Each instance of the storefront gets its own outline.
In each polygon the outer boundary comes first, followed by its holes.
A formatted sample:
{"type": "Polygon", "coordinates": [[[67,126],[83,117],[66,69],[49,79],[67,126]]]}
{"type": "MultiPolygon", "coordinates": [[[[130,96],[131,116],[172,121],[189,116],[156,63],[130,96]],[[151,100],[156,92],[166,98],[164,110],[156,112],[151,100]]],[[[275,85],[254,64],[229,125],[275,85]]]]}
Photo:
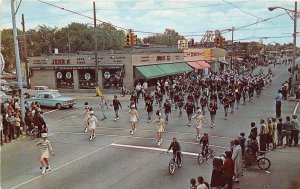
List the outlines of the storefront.
{"type": "Polygon", "coordinates": [[[55,71],[56,79],[56,85],[58,89],[74,89],[74,83],[73,70],[71,69],[57,69],[56,73],[55,71]]]}

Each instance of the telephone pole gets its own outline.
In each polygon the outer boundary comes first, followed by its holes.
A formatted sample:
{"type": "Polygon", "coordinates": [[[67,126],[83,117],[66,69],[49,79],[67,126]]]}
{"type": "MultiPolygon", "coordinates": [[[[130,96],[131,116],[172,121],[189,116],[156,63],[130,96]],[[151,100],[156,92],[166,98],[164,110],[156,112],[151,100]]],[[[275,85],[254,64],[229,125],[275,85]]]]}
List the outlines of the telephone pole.
{"type": "Polygon", "coordinates": [[[94,18],[94,32],[95,48],[95,75],[96,87],[99,87],[100,86],[98,76],[98,66],[97,53],[98,49],[97,40],[97,30],[96,15],[96,9],[95,2],[93,2],[93,6],[94,18]]]}
{"type": "Polygon", "coordinates": [[[31,87],[29,81],[29,75],[28,64],[27,49],[27,40],[26,36],[25,23],[24,14],[22,14],[22,26],[24,41],[24,54],[23,54],[25,66],[26,81],[27,83],[27,89],[30,89],[31,87]]]}
{"type": "Polygon", "coordinates": [[[233,26],[231,30],[232,32],[232,36],[231,43],[232,47],[230,48],[232,48],[231,53],[231,59],[229,68],[232,69],[233,64],[233,60],[234,46],[234,41],[233,43],[234,39],[234,28],[233,26]]]}

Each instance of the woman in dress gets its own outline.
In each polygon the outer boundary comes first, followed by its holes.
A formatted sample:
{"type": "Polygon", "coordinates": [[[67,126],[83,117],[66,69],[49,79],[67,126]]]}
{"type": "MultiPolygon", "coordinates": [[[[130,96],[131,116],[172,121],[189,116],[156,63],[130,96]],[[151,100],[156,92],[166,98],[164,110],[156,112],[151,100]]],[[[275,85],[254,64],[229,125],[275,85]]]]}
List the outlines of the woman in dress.
{"type": "Polygon", "coordinates": [[[157,138],[158,142],[157,143],[159,147],[162,141],[161,136],[163,131],[164,133],[165,129],[165,121],[162,117],[162,114],[160,113],[158,113],[158,117],[152,122],[156,123],[157,133],[157,138]]]}
{"type": "Polygon", "coordinates": [[[55,155],[52,148],[50,141],[47,138],[47,133],[42,133],[42,138],[36,145],[41,147],[41,151],[40,164],[40,169],[42,169],[42,174],[43,174],[51,170],[49,163],[49,159],[48,161],[50,155],[49,154],[49,150],[53,156],[55,155]],[[46,164],[46,168],[44,167],[44,163],[46,164]]]}
{"type": "Polygon", "coordinates": [[[192,119],[195,119],[195,122],[194,126],[196,129],[196,140],[199,141],[200,139],[200,130],[202,129],[203,123],[203,122],[207,124],[207,122],[205,118],[206,117],[201,114],[201,109],[198,109],[196,112],[196,114],[192,116],[192,119]]]}
{"type": "Polygon", "coordinates": [[[95,138],[95,131],[96,127],[98,124],[99,123],[98,120],[94,114],[94,112],[92,111],[88,112],[90,113],[90,115],[88,119],[88,123],[90,132],[90,137],[89,139],[90,141],[95,138]]]}
{"type": "Polygon", "coordinates": [[[87,101],[84,105],[84,110],[83,114],[84,118],[84,128],[85,128],[84,132],[86,133],[88,130],[88,120],[90,113],[89,115],[90,108],[88,104],[88,103],[87,101]]]}
{"type": "Polygon", "coordinates": [[[136,131],[136,124],[139,119],[138,113],[134,105],[132,105],[130,110],[129,113],[131,117],[130,116],[131,128],[130,134],[134,134],[136,131]]]}

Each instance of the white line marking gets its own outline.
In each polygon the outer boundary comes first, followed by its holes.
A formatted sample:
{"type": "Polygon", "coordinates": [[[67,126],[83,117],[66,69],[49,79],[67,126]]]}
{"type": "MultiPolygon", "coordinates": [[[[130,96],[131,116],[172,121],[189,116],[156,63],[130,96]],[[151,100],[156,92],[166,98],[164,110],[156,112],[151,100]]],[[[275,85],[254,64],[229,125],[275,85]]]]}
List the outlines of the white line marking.
{"type": "Polygon", "coordinates": [[[114,143],[110,143],[112,144],[109,144],[96,150],[85,155],[80,157],[65,164],[53,169],[49,172],[45,173],[44,175],[40,175],[35,177],[20,184],[13,187],[11,188],[14,189],[18,188],[20,187],[31,182],[40,178],[47,175],[52,173],[67,166],[84,158],[86,158],[86,157],[96,153],[112,145],[114,143]]]}
{"type": "Polygon", "coordinates": [[[294,110],[293,114],[296,114],[297,108],[298,110],[299,103],[300,102],[298,102],[294,110]]]}
{"type": "MultiPolygon", "coordinates": [[[[141,137],[129,135],[120,135],[104,134],[95,134],[98,136],[116,137],[128,138],[139,139],[152,140],[156,140],[156,138],[150,137],[141,137]]],[[[69,132],[52,132],[55,134],[69,134],[82,135],[86,135],[86,133],[69,132]]],[[[197,142],[193,142],[179,141],[180,143],[196,145],[198,146],[200,144],[197,142]]],[[[229,148],[227,147],[215,145],[208,145],[210,146],[218,148],[227,149],[229,148]]],[[[163,141],[167,141],[171,142],[173,140],[163,139],[163,141]]]]}
{"type": "Polygon", "coordinates": [[[58,109],[56,109],[43,113],[44,114],[52,113],[53,112],[58,111],[58,109]]]}
{"type": "MultiPolygon", "coordinates": [[[[174,134],[189,135],[195,135],[195,133],[180,132],[170,131],[165,131],[164,133],[174,134]]],[[[99,127],[96,129],[100,129],[117,130],[129,130],[125,128],[113,127],[99,127]]],[[[231,140],[232,140],[236,138],[227,137],[223,136],[212,135],[208,136],[214,138],[219,138],[231,140]]],[[[68,126],[64,125],[66,126],[61,126],[59,127],[74,128],[82,128],[82,126],[68,126]]],[[[155,130],[145,129],[139,129],[139,131],[151,132],[155,132],[155,130]]],[[[55,125],[49,124],[49,126],[57,126],[55,125]]]]}
{"type": "Polygon", "coordinates": [[[78,117],[76,115],[72,115],[67,117],[66,117],[62,119],[55,121],[53,124],[66,120],[74,117],[78,117]]]}
{"type": "MultiPolygon", "coordinates": [[[[130,148],[139,149],[148,150],[157,151],[166,152],[167,150],[168,149],[160,148],[146,147],[142,146],[126,145],[114,143],[110,145],[112,146],[123,147],[130,148]]],[[[185,155],[189,155],[198,157],[198,154],[197,153],[185,152],[180,152],[185,155]]]]}

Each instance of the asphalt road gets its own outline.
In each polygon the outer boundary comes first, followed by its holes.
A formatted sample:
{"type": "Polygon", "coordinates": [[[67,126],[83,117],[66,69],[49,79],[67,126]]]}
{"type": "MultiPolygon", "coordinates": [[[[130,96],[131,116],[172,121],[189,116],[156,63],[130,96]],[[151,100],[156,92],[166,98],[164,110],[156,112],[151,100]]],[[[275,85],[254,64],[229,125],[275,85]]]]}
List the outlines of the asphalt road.
{"type": "MultiPolygon", "coordinates": [[[[129,100],[122,99],[123,110],[120,111],[120,120],[114,122],[114,113],[112,109],[106,111],[107,119],[101,122],[101,126],[97,128],[97,137],[92,141],[88,141],[89,135],[83,132],[83,104],[86,100],[92,105],[99,120],[103,117],[97,109],[97,98],[88,98],[83,96],[78,99],[78,103],[73,109],[60,110],[43,109],[49,129],[49,139],[53,145],[56,155],[50,159],[52,171],[41,176],[39,166],[39,148],[35,146],[36,141],[25,138],[3,146],[1,150],[1,188],[49,188],[98,188],[102,189],[121,188],[125,189],[156,188],[160,189],[175,188],[189,188],[189,179],[202,175],[209,183],[212,167],[209,162],[199,165],[196,158],[199,148],[195,139],[195,128],[187,126],[187,119],[186,115],[179,117],[177,111],[172,111],[167,130],[163,136],[163,144],[157,148],[155,137],[155,124],[146,123],[146,113],[143,102],[138,104],[138,109],[141,119],[138,124],[137,132],[133,136],[129,135],[130,127],[128,109],[129,100]],[[167,169],[171,155],[165,153],[173,136],[177,137],[185,153],[182,168],[176,170],[174,175],[170,176],[167,169]]],[[[254,120],[258,124],[261,117],[266,118],[275,116],[275,108],[274,97],[279,87],[288,77],[287,67],[273,68],[275,75],[272,85],[265,89],[260,97],[235,110],[234,114],[230,115],[228,120],[224,120],[224,113],[222,107],[218,110],[215,128],[205,127],[202,132],[208,132],[210,136],[210,143],[216,155],[225,151],[229,146],[229,141],[238,136],[240,132],[245,132],[248,136],[250,129],[250,122],[254,120]]],[[[259,171],[257,167],[249,169],[236,187],[244,189],[269,187],[273,188],[299,188],[300,163],[297,157],[300,153],[299,148],[283,149],[267,154],[273,163],[269,173],[259,171]],[[293,172],[293,178],[289,173],[293,172]],[[254,178],[258,182],[253,182],[254,178]],[[293,154],[292,158],[288,156],[293,154]]],[[[292,114],[296,106],[295,102],[284,101],[282,107],[282,115],[288,115],[292,114]]]]}

